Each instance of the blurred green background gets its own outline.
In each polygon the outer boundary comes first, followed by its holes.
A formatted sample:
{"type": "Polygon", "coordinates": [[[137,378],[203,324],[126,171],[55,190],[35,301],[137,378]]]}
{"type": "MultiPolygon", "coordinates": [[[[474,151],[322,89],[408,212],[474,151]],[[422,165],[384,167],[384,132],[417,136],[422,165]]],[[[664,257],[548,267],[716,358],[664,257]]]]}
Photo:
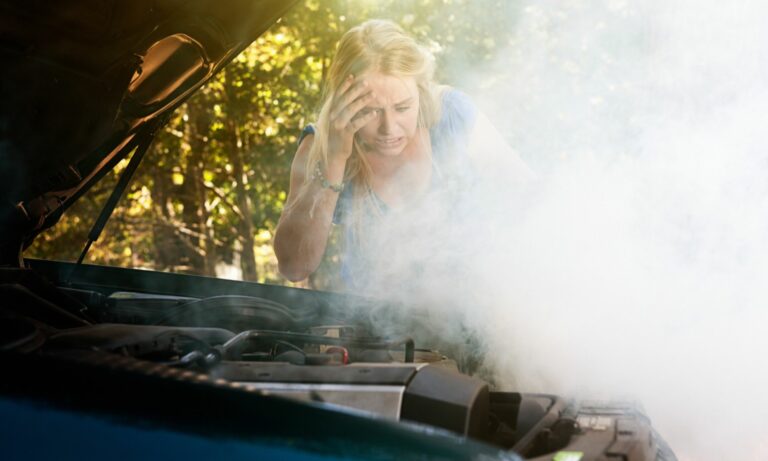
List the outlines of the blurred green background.
{"type": "MultiPolygon", "coordinates": [[[[470,65],[478,76],[492,71],[495,54],[512,41],[515,2],[498,1],[422,0],[415,1],[305,0],[256,41],[184,105],[180,107],[156,139],[101,236],[88,253],[86,263],[186,273],[331,290],[337,289],[338,251],[334,235],[321,268],[308,280],[294,285],[280,276],[270,242],[286,196],[291,162],[302,127],[314,120],[313,115],[318,108],[322,81],[339,38],[349,28],[369,18],[386,18],[397,22],[435,52],[438,62],[438,82],[461,86],[461,72],[470,65]]],[[[70,209],[57,226],[40,235],[26,256],[67,261],[77,259],[91,227],[126,164],[126,160],[70,209]]]]}

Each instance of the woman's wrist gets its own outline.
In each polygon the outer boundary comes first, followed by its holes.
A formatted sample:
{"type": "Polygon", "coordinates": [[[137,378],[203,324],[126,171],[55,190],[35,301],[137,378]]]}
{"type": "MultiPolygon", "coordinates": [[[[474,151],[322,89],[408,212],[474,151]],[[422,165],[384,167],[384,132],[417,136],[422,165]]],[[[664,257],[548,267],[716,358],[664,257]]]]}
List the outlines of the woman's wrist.
{"type": "Polygon", "coordinates": [[[342,181],[335,182],[328,179],[328,175],[324,172],[322,167],[320,163],[318,163],[313,174],[313,178],[320,183],[321,188],[325,189],[329,189],[333,191],[338,193],[343,190],[344,184],[342,181]]]}
{"type": "Polygon", "coordinates": [[[347,159],[339,156],[329,156],[327,163],[320,163],[320,166],[325,177],[329,182],[338,183],[343,182],[347,159]]]}
{"type": "Polygon", "coordinates": [[[342,192],[344,185],[343,181],[346,163],[346,159],[339,159],[329,158],[327,165],[322,162],[317,163],[312,174],[313,179],[317,181],[323,189],[329,189],[335,192],[342,192]]]}

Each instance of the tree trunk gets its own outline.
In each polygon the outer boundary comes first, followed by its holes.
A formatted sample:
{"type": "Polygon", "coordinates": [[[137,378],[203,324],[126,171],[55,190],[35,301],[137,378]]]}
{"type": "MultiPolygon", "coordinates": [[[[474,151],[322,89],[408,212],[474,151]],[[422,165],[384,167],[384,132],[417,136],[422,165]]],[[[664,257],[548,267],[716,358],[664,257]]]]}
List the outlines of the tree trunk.
{"type": "Polygon", "coordinates": [[[245,166],[243,143],[240,127],[240,112],[236,106],[237,102],[232,84],[232,80],[229,73],[226,76],[226,90],[229,109],[227,121],[229,135],[230,153],[233,169],[233,175],[236,182],[234,189],[236,204],[240,212],[240,218],[238,227],[240,232],[239,239],[242,248],[240,262],[244,281],[258,281],[254,247],[255,246],[252,205],[247,186],[249,178],[245,166]]]}
{"type": "Polygon", "coordinates": [[[188,105],[189,127],[189,143],[191,150],[183,185],[184,192],[181,198],[184,205],[183,220],[191,232],[180,237],[192,243],[193,248],[189,252],[191,272],[209,276],[215,276],[215,266],[217,259],[213,231],[207,224],[209,216],[205,207],[206,193],[204,186],[204,156],[206,149],[205,137],[208,131],[208,121],[204,109],[192,103],[188,105]]]}
{"type": "MultiPolygon", "coordinates": [[[[161,271],[173,271],[180,257],[178,239],[173,229],[167,223],[173,219],[169,212],[169,208],[173,187],[170,171],[161,171],[152,175],[153,187],[152,186],[153,211],[152,236],[155,259],[155,269],[161,271]]],[[[159,158],[161,154],[158,148],[160,144],[156,142],[153,146],[153,151],[150,158],[159,158]]]]}
{"type": "Polygon", "coordinates": [[[239,227],[241,232],[239,237],[242,245],[241,264],[244,280],[253,281],[258,280],[254,248],[255,244],[254,233],[254,228],[252,220],[252,206],[249,194],[246,188],[248,177],[244,167],[244,162],[242,148],[242,144],[239,137],[239,130],[236,123],[232,123],[232,130],[233,144],[234,148],[232,152],[233,172],[237,182],[235,187],[236,199],[236,203],[241,212],[240,226],[239,227]]]}

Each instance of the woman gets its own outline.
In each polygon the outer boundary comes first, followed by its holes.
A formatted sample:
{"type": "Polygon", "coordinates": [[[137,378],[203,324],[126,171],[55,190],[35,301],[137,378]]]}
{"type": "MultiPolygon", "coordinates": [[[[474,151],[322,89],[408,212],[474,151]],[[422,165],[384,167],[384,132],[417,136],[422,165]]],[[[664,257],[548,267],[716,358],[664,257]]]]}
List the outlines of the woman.
{"type": "MultiPolygon", "coordinates": [[[[305,129],[292,165],[289,195],[276,231],[274,246],[281,273],[294,282],[304,279],[317,269],[325,251],[331,227],[335,223],[343,226],[342,277],[350,287],[360,286],[360,280],[374,262],[364,256],[366,240],[381,218],[393,212],[418,206],[435,190],[467,180],[470,169],[470,139],[478,135],[477,121],[480,117],[470,100],[462,93],[433,82],[434,58],[392,21],[371,20],[349,30],[341,39],[327,78],[322,106],[316,124],[305,129]]],[[[480,135],[489,140],[489,132],[480,135]]],[[[491,130],[490,135],[498,138],[498,134],[491,130]]]]}

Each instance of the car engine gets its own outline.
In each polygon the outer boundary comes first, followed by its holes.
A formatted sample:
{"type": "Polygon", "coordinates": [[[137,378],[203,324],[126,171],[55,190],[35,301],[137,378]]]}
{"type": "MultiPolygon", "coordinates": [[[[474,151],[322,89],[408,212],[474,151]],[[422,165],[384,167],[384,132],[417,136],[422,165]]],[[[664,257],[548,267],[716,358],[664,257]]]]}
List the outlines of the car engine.
{"type": "Polygon", "coordinates": [[[528,459],[552,459],[552,455],[561,451],[582,453],[581,459],[674,459],[655,434],[637,404],[604,402],[570,402],[552,395],[495,391],[487,381],[462,373],[458,362],[421,344],[417,336],[379,337],[357,316],[326,315],[316,310],[294,309],[271,299],[242,295],[218,295],[203,298],[127,291],[102,292],[81,287],[54,287],[29,270],[3,269],[4,283],[0,284],[0,294],[7,301],[1,311],[4,318],[0,341],[1,351],[71,357],[103,365],[129,368],[151,375],[172,375],[208,381],[254,393],[307,402],[314,402],[376,418],[425,425],[516,452],[528,459]]]}

